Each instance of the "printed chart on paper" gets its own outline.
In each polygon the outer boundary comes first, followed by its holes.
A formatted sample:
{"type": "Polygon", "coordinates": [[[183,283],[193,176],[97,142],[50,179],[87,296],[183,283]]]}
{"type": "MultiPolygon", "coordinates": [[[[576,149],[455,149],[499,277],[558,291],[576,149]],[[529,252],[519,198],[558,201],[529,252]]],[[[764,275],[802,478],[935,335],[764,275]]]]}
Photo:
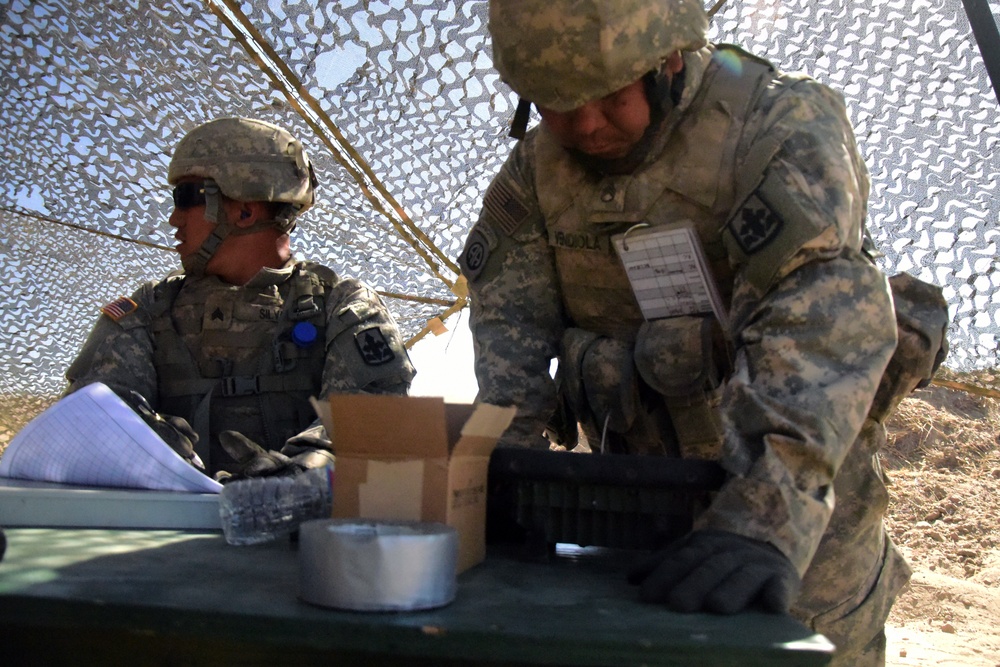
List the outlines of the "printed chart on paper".
{"type": "Polygon", "coordinates": [[[726,320],[720,297],[696,232],[689,226],[664,226],[634,229],[613,239],[644,317],[648,320],[670,317],[714,313],[724,325],[726,320]]]}

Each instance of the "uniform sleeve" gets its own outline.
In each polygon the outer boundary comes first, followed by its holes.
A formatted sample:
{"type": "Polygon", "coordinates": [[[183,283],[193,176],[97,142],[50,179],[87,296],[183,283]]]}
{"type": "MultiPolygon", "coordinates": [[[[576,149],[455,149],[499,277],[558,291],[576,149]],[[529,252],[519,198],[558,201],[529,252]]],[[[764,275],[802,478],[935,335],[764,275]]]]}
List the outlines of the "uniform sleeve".
{"type": "Polygon", "coordinates": [[[65,374],[69,383],[66,393],[71,393],[83,387],[96,382],[104,383],[120,396],[127,396],[130,391],[136,391],[145,397],[155,409],[158,402],[157,376],[153,359],[153,345],[149,327],[150,322],[148,308],[152,305],[153,283],[149,283],[138,290],[130,297],[138,308],[116,320],[107,314],[101,314],[80,351],[65,374]]]}
{"type": "Polygon", "coordinates": [[[415,371],[406,351],[401,333],[393,317],[376,292],[364,283],[355,279],[345,279],[336,283],[327,298],[326,356],[322,379],[322,397],[341,392],[358,392],[407,394],[415,371]]]}
{"type": "Polygon", "coordinates": [[[470,288],[470,325],[474,346],[476,375],[479,386],[478,401],[503,406],[516,405],[518,411],[514,421],[500,440],[500,446],[548,447],[542,433],[557,404],[555,386],[550,374],[551,360],[557,356],[564,326],[563,313],[552,251],[549,246],[530,171],[530,138],[518,144],[487,191],[479,220],[470,232],[460,262],[470,288]]]}
{"type": "Polygon", "coordinates": [[[722,404],[725,433],[723,464],[732,476],[697,523],[699,528],[721,529],[774,544],[804,574],[818,545],[834,506],[833,480],[861,428],[897,339],[892,303],[885,277],[859,253],[868,192],[868,178],[839,96],[813,81],[801,81],[778,89],[749,128],[752,139],[749,152],[763,141],[775,147],[759,184],[733,214],[724,233],[737,269],[731,313],[735,350],[734,371],[726,387],[722,404]]]}

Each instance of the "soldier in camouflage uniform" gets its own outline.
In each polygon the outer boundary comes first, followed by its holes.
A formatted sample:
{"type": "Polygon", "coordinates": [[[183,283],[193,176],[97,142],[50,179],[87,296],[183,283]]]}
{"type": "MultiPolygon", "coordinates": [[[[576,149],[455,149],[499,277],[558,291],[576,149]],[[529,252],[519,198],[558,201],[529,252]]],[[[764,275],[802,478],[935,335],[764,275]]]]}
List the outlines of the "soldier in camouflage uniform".
{"type": "Polygon", "coordinates": [[[579,422],[593,450],[719,459],[729,476],[688,536],[635,567],[629,576],[644,598],[683,612],[735,613],[752,605],[792,614],[837,644],[836,665],[884,664],[884,621],[910,570],[882,527],[888,497],[875,453],[885,439],[881,421],[901,396],[929,377],[943,347],[940,308],[928,339],[915,336],[925,367],[887,383],[882,379],[898,343],[890,285],[862,248],[870,181],[839,95],[808,77],[786,74],[738,48],[706,43],[707,18],[698,0],[491,0],[490,19],[494,64],[522,101],[512,134],[522,135],[527,101],[534,103],[543,121],[522,137],[486,193],[480,218],[470,233],[460,261],[469,284],[480,401],[520,408],[500,445],[544,447],[552,415],[562,415],[570,444],[579,422]],[[706,258],[704,275],[717,286],[722,306],[716,316],[697,312],[646,320],[612,241],[649,228],[694,230],[706,258]],[[555,383],[548,372],[553,358],[559,362],[555,383]]]}
{"type": "Polygon", "coordinates": [[[414,371],[393,318],[376,293],[359,280],[343,278],[320,264],[293,259],[289,237],[298,216],[313,204],[316,178],[302,144],[286,131],[272,124],[244,118],[221,118],[196,127],[179,142],[168,170],[168,182],[173,185],[174,209],[169,222],[174,227],[183,269],[107,305],[68,373],[69,393],[92,382],[103,382],[130,403],[183,456],[217,477],[292,473],[332,461],[330,442],[308,400],[335,392],[407,393],[414,371]]]}

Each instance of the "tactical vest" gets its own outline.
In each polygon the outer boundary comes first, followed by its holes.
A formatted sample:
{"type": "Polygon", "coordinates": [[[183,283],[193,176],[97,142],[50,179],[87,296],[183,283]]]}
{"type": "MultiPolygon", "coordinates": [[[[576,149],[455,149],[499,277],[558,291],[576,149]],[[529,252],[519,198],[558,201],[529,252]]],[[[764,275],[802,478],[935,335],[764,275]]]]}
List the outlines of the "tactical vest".
{"type": "Polygon", "coordinates": [[[553,249],[567,312],[575,326],[607,336],[633,340],[642,317],[623,268],[610,239],[637,224],[661,225],[682,222],[694,224],[727,306],[733,278],[720,232],[736,196],[735,153],[746,119],[774,71],[768,64],[721,46],[705,69],[703,82],[683,119],[672,131],[660,158],[631,174],[599,176],[579,166],[549,134],[540,132],[536,146],[536,190],[547,227],[549,243],[553,249]],[[721,52],[740,54],[743,68],[722,67],[717,56],[721,52]],[[594,275],[601,276],[600,284],[595,284],[594,275]]]}
{"type": "MultiPolygon", "coordinates": [[[[736,170],[736,146],[757,100],[767,85],[795,81],[798,77],[785,75],[776,81],[774,67],[736,48],[719,44],[707,66],[697,95],[654,162],[632,174],[600,177],[581,168],[547,133],[539,133],[536,145],[536,190],[554,255],[565,307],[571,323],[563,342],[560,368],[563,405],[576,415],[591,441],[601,442],[608,432],[627,435],[619,450],[675,454],[699,458],[716,458],[722,435],[717,411],[719,387],[729,370],[727,350],[711,317],[681,317],[645,322],[611,238],[637,224],[660,225],[685,222],[696,229],[726,308],[731,298],[734,278],[721,231],[736,206],[753,192],[779,144],[770,139],[753,145],[736,170]],[[610,360],[622,350],[632,351],[632,359],[610,360]],[[624,369],[609,381],[609,369],[617,363],[624,369]],[[636,373],[645,381],[629,389],[636,373]],[[677,442],[662,442],[673,430],[677,442]]],[[[881,424],[912,389],[927,385],[947,354],[948,308],[940,288],[901,273],[889,280],[894,299],[899,342],[870,409],[869,417],[881,424]]]]}
{"type": "MultiPolygon", "coordinates": [[[[564,303],[572,327],[630,344],[635,342],[644,320],[621,262],[612,244],[612,237],[642,222],[652,226],[680,223],[694,225],[727,309],[734,279],[721,232],[741,186],[735,170],[737,145],[748,116],[775,72],[766,62],[745,55],[742,51],[720,46],[706,66],[703,81],[687,112],[672,131],[657,159],[631,174],[602,176],[588,171],[575,162],[550,134],[540,132],[536,144],[536,190],[546,223],[549,244],[553,249],[564,303]],[[743,68],[722,67],[718,53],[737,54],[743,68]]],[[[712,413],[710,397],[700,387],[679,387],[673,393],[677,406],[669,411],[676,430],[684,430],[683,423],[690,423],[691,438],[701,431],[712,413]]],[[[577,412],[588,402],[593,409],[593,396],[585,397],[586,387],[567,387],[577,412]]],[[[676,354],[677,365],[712,354],[711,349],[693,349],[676,354]]],[[[662,427],[653,423],[646,428],[649,443],[638,443],[640,451],[660,438],[662,427]]],[[[595,413],[597,423],[585,431],[607,435],[608,416],[595,413]]],[[[665,376],[690,377],[689,369],[660,369],[665,376]]],[[[614,415],[610,423],[619,422],[619,428],[632,425],[628,416],[614,415]]],[[[685,337],[700,346],[705,342],[700,333],[685,337]]],[[[722,440],[719,432],[710,436],[712,449],[722,440]]],[[[691,327],[701,330],[703,322],[690,322],[691,327]]],[[[570,340],[563,347],[575,347],[570,340]]]]}
{"type": "Polygon", "coordinates": [[[304,430],[315,418],[308,399],[320,393],[326,350],[326,300],[336,276],[319,266],[325,275],[300,262],[278,292],[286,292],[282,301],[264,314],[259,304],[232,302],[223,305],[225,328],[212,326],[212,315],[202,303],[200,310],[205,313],[200,322],[179,322],[173,315],[175,301],[184,283],[184,276],[169,279],[158,286],[152,310],[151,331],[158,377],[160,412],[187,417],[199,435],[198,452],[211,472],[227,468],[233,461],[218,443],[218,433],[235,429],[266,448],[279,450],[288,438],[304,430]],[[198,361],[183,339],[185,335],[197,334],[201,345],[234,350],[245,348],[250,354],[221,355],[214,359],[198,361]],[[293,328],[303,322],[307,333],[316,333],[312,342],[304,345],[301,335],[293,337],[293,328]]]}

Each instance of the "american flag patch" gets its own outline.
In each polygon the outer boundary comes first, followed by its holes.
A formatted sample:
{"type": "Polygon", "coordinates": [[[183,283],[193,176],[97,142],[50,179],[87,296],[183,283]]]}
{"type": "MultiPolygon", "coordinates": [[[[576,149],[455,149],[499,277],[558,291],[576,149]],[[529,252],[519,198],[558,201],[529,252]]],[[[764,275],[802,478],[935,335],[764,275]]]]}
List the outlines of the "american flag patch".
{"type": "Polygon", "coordinates": [[[122,296],[101,308],[101,312],[115,321],[119,320],[123,317],[133,312],[137,309],[137,303],[128,297],[122,296]]]}
{"type": "Polygon", "coordinates": [[[529,214],[528,210],[504,184],[495,181],[486,193],[484,200],[484,209],[493,216],[497,222],[500,229],[508,236],[512,235],[529,214]]]}

